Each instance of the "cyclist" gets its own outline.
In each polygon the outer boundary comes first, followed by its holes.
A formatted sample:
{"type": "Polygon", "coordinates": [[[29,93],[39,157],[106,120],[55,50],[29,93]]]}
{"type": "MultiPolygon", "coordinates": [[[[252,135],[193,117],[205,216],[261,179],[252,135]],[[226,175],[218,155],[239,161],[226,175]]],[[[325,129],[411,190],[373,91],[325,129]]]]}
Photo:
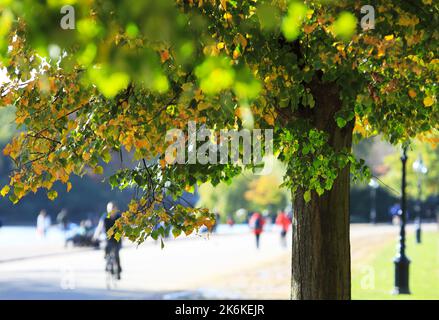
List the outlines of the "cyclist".
{"type": "MultiPolygon", "coordinates": [[[[108,232],[113,226],[116,220],[118,220],[121,216],[114,202],[109,202],[107,205],[107,213],[102,216],[99,222],[94,234],[93,239],[98,239],[99,236],[103,231],[108,232]]],[[[115,258],[118,268],[117,279],[120,280],[122,271],[120,261],[120,257],[119,252],[121,248],[121,238],[118,242],[113,236],[109,239],[107,239],[107,244],[105,248],[105,259],[113,250],[115,254],[115,258]]]]}

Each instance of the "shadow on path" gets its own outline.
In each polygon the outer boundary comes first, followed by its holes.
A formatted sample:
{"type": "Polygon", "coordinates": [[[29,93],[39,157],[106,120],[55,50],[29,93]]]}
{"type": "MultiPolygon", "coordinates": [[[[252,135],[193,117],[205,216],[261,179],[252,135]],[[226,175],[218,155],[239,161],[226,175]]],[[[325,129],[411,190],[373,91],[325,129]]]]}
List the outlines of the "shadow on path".
{"type": "Polygon", "coordinates": [[[111,299],[124,300],[128,299],[135,300],[141,300],[145,299],[152,300],[163,299],[168,294],[173,294],[170,292],[150,292],[134,291],[115,289],[109,290],[105,289],[89,288],[62,289],[59,284],[44,282],[24,280],[13,280],[15,281],[0,282],[0,300],[12,300],[16,299],[35,300],[106,300],[111,299]]]}

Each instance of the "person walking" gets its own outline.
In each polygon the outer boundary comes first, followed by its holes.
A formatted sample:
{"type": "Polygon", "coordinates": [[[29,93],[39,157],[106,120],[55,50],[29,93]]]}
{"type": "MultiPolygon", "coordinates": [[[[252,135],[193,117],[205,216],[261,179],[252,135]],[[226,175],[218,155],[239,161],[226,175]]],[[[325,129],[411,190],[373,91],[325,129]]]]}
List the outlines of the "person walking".
{"type": "Polygon", "coordinates": [[[234,218],[232,214],[229,214],[227,218],[227,224],[231,227],[233,227],[235,223],[235,222],[234,218]]]}
{"type": "Polygon", "coordinates": [[[217,231],[218,226],[220,223],[220,221],[221,217],[219,212],[215,208],[214,213],[215,219],[215,223],[213,224],[212,229],[211,228],[212,233],[216,233],[217,231]]]}
{"type": "Polygon", "coordinates": [[[287,242],[286,237],[291,222],[289,218],[285,212],[281,211],[279,211],[275,221],[276,225],[280,226],[281,228],[281,244],[284,248],[285,247],[287,246],[287,242]]]}
{"type": "Polygon", "coordinates": [[[67,210],[63,208],[58,214],[56,219],[58,224],[64,232],[65,231],[68,229],[68,212],[67,210]]]}
{"type": "Polygon", "coordinates": [[[401,207],[399,203],[395,203],[394,205],[390,207],[389,212],[390,217],[391,215],[391,220],[393,225],[399,225],[400,223],[400,215],[401,207]]]}
{"type": "Polygon", "coordinates": [[[37,224],[36,229],[37,233],[40,237],[45,238],[46,236],[47,231],[51,224],[51,220],[49,215],[48,217],[46,210],[42,209],[44,210],[41,210],[37,218],[37,224]]]}
{"type": "Polygon", "coordinates": [[[256,248],[259,249],[260,245],[260,235],[262,234],[265,221],[263,217],[260,213],[256,212],[254,212],[251,217],[249,221],[249,224],[255,236],[256,242],[256,248]]]}
{"type": "Polygon", "coordinates": [[[68,225],[68,214],[67,210],[63,208],[58,214],[56,217],[56,221],[63,234],[65,247],[67,247],[67,243],[68,235],[67,237],[68,225]]]}

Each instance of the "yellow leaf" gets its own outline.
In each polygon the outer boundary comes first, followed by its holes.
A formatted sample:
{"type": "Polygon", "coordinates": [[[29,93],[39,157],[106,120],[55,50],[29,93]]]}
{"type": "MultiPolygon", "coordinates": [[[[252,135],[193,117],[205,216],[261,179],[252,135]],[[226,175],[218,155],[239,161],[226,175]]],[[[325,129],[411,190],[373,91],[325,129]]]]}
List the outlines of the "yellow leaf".
{"type": "Polygon", "coordinates": [[[199,89],[195,91],[194,98],[197,102],[203,99],[203,94],[201,90],[199,89]]]}
{"type": "Polygon", "coordinates": [[[388,35],[383,38],[387,41],[390,41],[394,39],[394,35],[388,35]]]}
{"type": "Polygon", "coordinates": [[[146,139],[142,139],[140,140],[136,140],[134,144],[135,144],[136,148],[139,149],[145,148],[146,149],[148,145],[148,141],[146,139]]]}
{"type": "Polygon", "coordinates": [[[273,126],[274,124],[274,118],[272,114],[266,114],[264,115],[264,119],[269,125],[273,126]]]}
{"type": "Polygon", "coordinates": [[[53,153],[50,153],[48,157],[48,161],[51,163],[54,161],[55,157],[55,153],[51,152],[53,153]]]}
{"type": "Polygon", "coordinates": [[[170,55],[168,50],[164,50],[160,52],[161,62],[163,63],[167,61],[168,59],[169,61],[170,55]]]}
{"type": "Polygon", "coordinates": [[[419,18],[418,18],[415,16],[409,16],[409,14],[401,14],[398,23],[399,25],[409,27],[417,25],[419,22],[419,18]]]}
{"type": "Polygon", "coordinates": [[[415,98],[417,95],[416,91],[412,89],[411,88],[408,92],[408,93],[411,98],[415,98]]]}
{"type": "Polygon", "coordinates": [[[96,166],[93,171],[94,171],[95,175],[96,174],[102,175],[104,171],[103,167],[101,166],[96,166]]]}
{"type": "Polygon", "coordinates": [[[378,57],[381,57],[385,55],[385,51],[386,52],[384,47],[378,47],[378,57]]]}
{"type": "Polygon", "coordinates": [[[0,194],[4,197],[9,193],[10,189],[11,188],[7,185],[5,186],[4,186],[0,192],[0,194]]]}
{"type": "Polygon", "coordinates": [[[204,102],[200,102],[197,106],[198,111],[201,111],[209,108],[210,106],[210,104],[206,102],[202,101],[204,102]]]}
{"type": "Polygon", "coordinates": [[[305,34],[309,34],[313,32],[318,25],[319,24],[315,23],[311,25],[308,25],[304,26],[304,30],[305,34]]]}
{"type": "Polygon", "coordinates": [[[240,45],[241,43],[242,48],[244,49],[246,48],[248,43],[246,38],[241,34],[240,33],[236,36],[236,40],[240,45]]]}
{"type": "Polygon", "coordinates": [[[429,96],[428,96],[423,100],[424,106],[429,107],[431,107],[434,103],[435,102],[433,98],[429,96]]]}
{"type": "Polygon", "coordinates": [[[56,191],[52,190],[53,191],[49,191],[47,194],[47,197],[52,201],[56,199],[58,197],[58,193],[56,191]]]}
{"type": "Polygon", "coordinates": [[[89,153],[85,152],[82,156],[83,160],[87,161],[90,160],[91,156],[89,153]]]}
{"type": "Polygon", "coordinates": [[[227,10],[227,0],[220,0],[221,5],[223,10],[227,10]]]}
{"type": "Polygon", "coordinates": [[[77,127],[77,122],[73,120],[69,120],[71,121],[68,121],[67,125],[67,129],[70,131],[76,129],[77,127]]]}
{"type": "Polygon", "coordinates": [[[160,162],[161,167],[163,170],[166,166],[166,160],[165,159],[161,159],[160,162]]]}
{"type": "Polygon", "coordinates": [[[20,116],[15,119],[16,124],[23,124],[27,117],[28,116],[20,116]]]}
{"type": "Polygon", "coordinates": [[[135,213],[138,211],[138,203],[134,201],[131,201],[129,205],[128,204],[129,210],[130,212],[135,213]]]}

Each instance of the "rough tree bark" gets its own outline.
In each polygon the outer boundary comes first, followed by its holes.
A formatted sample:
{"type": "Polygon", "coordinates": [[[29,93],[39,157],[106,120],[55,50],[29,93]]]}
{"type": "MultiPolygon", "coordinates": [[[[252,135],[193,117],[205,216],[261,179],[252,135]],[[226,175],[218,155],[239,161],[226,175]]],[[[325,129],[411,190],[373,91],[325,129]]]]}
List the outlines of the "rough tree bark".
{"type": "MultiPolygon", "coordinates": [[[[299,190],[293,195],[294,209],[292,228],[292,282],[291,299],[350,299],[351,293],[349,222],[349,166],[340,171],[331,191],[327,192],[320,197],[313,191],[311,201],[307,203],[303,200],[303,190],[299,190]]],[[[335,123],[334,115],[341,107],[339,89],[336,84],[323,83],[319,80],[313,80],[310,87],[316,102],[315,108],[302,112],[301,117],[307,117],[316,128],[326,131],[330,137],[329,143],[336,151],[345,148],[351,149],[352,141],[353,122],[341,129],[335,123]]]]}

